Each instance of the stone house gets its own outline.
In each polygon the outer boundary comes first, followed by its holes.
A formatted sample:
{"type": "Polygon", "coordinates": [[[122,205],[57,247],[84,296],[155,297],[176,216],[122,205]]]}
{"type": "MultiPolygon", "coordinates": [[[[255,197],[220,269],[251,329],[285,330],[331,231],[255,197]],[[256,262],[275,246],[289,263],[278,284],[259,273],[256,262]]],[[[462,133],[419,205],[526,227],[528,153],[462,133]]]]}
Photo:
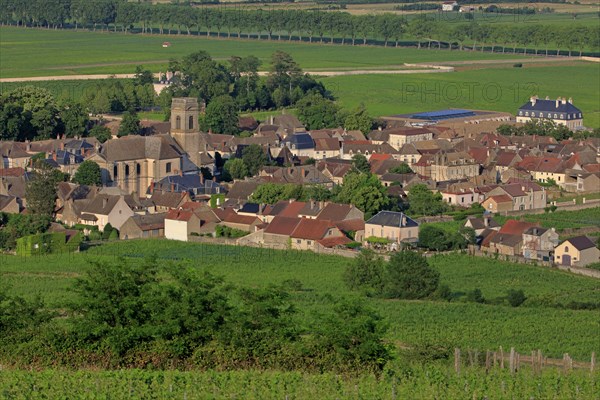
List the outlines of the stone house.
{"type": "Polygon", "coordinates": [[[188,241],[190,236],[194,233],[199,234],[200,232],[200,218],[191,210],[174,209],[167,212],[164,221],[164,234],[167,239],[183,241],[188,241]]]}
{"type": "Polygon", "coordinates": [[[81,212],[78,223],[93,226],[97,226],[100,231],[103,231],[105,226],[110,223],[113,228],[120,230],[122,225],[127,219],[135,214],[128,204],[124,196],[120,195],[113,195],[99,194],[81,208],[81,212]]]}
{"type": "MultiPolygon", "coordinates": [[[[300,218],[300,220],[293,231],[290,235],[291,241],[291,248],[299,250],[311,250],[315,248],[318,241],[325,239],[338,238],[346,237],[335,225],[332,221],[326,220],[316,220],[305,218],[300,218]]],[[[349,243],[351,240],[347,239],[349,243]]]]}
{"type": "Polygon", "coordinates": [[[119,234],[121,240],[148,238],[155,238],[164,237],[164,229],[166,213],[154,213],[156,214],[139,215],[135,215],[126,220],[121,227],[119,234]]]}
{"type": "Polygon", "coordinates": [[[419,224],[414,220],[402,212],[384,211],[380,212],[365,222],[365,238],[374,237],[379,238],[383,238],[395,243],[406,242],[417,242],[419,233],[419,224]]]}
{"type": "Polygon", "coordinates": [[[556,264],[560,264],[566,266],[573,266],[584,267],[589,264],[600,262],[600,250],[596,247],[596,243],[586,236],[579,236],[566,240],[556,247],[554,251],[554,260],[556,264]]]}
{"type": "Polygon", "coordinates": [[[523,237],[522,254],[526,259],[548,261],[552,261],[553,259],[554,248],[559,244],[559,236],[554,228],[531,227],[523,232],[523,237]]]}

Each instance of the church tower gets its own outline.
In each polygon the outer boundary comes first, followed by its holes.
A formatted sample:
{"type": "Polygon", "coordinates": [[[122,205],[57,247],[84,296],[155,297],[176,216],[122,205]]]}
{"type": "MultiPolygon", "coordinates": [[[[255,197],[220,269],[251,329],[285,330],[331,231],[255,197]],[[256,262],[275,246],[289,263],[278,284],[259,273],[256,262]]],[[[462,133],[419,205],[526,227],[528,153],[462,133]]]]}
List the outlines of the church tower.
{"type": "Polygon", "coordinates": [[[196,163],[199,157],[198,154],[200,135],[199,121],[198,121],[200,110],[198,98],[186,97],[184,98],[172,98],[171,115],[170,121],[171,125],[170,134],[185,152],[189,155],[192,162],[196,163]]]}

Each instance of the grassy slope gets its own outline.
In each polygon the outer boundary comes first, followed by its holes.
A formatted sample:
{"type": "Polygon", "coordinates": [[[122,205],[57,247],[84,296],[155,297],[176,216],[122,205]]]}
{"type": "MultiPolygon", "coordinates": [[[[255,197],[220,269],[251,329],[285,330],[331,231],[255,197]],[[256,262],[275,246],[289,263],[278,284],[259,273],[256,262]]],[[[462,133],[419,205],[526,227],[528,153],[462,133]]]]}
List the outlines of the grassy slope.
{"type": "MultiPolygon", "coordinates": [[[[337,257],[321,256],[308,252],[287,253],[249,248],[198,245],[164,241],[138,241],[106,245],[77,255],[25,259],[3,256],[0,265],[0,279],[15,293],[29,297],[38,292],[52,307],[61,307],[73,298],[73,293],[68,290],[74,279],[87,269],[86,259],[116,259],[118,255],[141,257],[154,251],[166,259],[177,258],[187,259],[192,265],[223,276],[227,281],[240,285],[257,285],[280,284],[287,279],[301,280],[305,290],[292,294],[303,313],[300,317],[307,320],[328,306],[330,299],[329,294],[335,296],[358,295],[347,290],[341,281],[341,275],[349,260],[337,257]]],[[[599,328],[597,312],[561,310],[551,308],[525,307],[516,309],[504,306],[454,302],[416,302],[367,299],[369,303],[383,314],[390,325],[388,338],[397,343],[415,344],[420,342],[441,343],[482,349],[514,346],[523,353],[540,348],[546,353],[560,357],[565,351],[579,359],[586,359],[592,350],[599,351],[595,337],[599,328]]],[[[463,293],[479,287],[487,299],[503,297],[508,289],[523,289],[531,301],[567,302],[572,300],[600,302],[598,281],[561,272],[457,255],[434,258],[431,263],[442,273],[442,283],[449,284],[454,293],[463,293]]]]}
{"type": "Polygon", "coordinates": [[[443,109],[449,107],[491,110],[515,113],[521,105],[525,103],[531,95],[537,94],[541,97],[573,97],[574,104],[583,111],[585,126],[600,127],[600,109],[597,89],[600,85],[600,65],[587,63],[568,66],[539,66],[525,64],[523,68],[495,68],[461,71],[449,74],[377,75],[342,76],[323,78],[323,82],[335,95],[342,106],[352,108],[364,103],[372,115],[386,115],[443,109]]]}
{"type": "MultiPolygon", "coordinates": [[[[420,62],[441,61],[436,53],[423,50],[400,48],[336,46],[298,43],[212,39],[201,37],[146,35],[98,32],[33,29],[24,29],[12,27],[0,27],[0,78],[51,75],[133,73],[137,64],[142,64],[156,72],[165,69],[169,59],[178,58],[199,50],[205,50],[216,59],[227,59],[233,55],[243,56],[254,55],[262,59],[266,68],[271,54],[276,50],[288,51],[304,69],[317,68],[350,67],[362,68],[420,62]],[[173,46],[163,49],[162,44],[167,39],[173,46]]],[[[443,61],[509,58],[499,54],[454,52],[443,55],[443,61]]]]}

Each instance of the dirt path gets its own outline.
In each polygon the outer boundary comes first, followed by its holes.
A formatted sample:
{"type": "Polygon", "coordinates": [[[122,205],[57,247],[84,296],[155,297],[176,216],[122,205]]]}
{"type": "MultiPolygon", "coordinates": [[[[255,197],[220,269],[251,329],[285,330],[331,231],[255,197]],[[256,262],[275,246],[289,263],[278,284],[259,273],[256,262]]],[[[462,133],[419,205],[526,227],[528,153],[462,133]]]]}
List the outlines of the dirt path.
{"type": "MultiPolygon", "coordinates": [[[[406,64],[399,66],[380,67],[380,69],[359,69],[305,70],[313,75],[324,76],[361,75],[368,74],[415,74],[444,73],[455,72],[454,66],[484,65],[507,64],[520,62],[523,63],[561,63],[577,61],[591,61],[584,57],[551,57],[531,56],[505,60],[483,60],[461,61],[445,61],[426,63],[406,64]]],[[[82,74],[78,75],[47,76],[37,77],[1,78],[0,83],[72,80],[82,80],[116,78],[121,79],[126,79],[133,78],[134,74],[82,74]]],[[[258,75],[265,75],[268,73],[262,70],[258,75]]]]}

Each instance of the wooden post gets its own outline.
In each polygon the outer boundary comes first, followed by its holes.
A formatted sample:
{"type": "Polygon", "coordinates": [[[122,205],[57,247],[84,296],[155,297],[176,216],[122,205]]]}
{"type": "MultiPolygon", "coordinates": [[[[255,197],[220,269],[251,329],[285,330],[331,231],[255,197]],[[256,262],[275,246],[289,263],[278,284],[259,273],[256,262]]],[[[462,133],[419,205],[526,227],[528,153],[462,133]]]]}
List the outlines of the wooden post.
{"type": "Polygon", "coordinates": [[[459,348],[455,348],[454,357],[454,363],[455,371],[458,375],[460,372],[460,350],[459,348]]]}
{"type": "Polygon", "coordinates": [[[563,355],[563,371],[566,372],[567,370],[567,366],[568,364],[567,359],[568,355],[569,354],[565,353],[563,355]]]}
{"type": "Polygon", "coordinates": [[[500,366],[503,370],[504,368],[504,354],[502,346],[501,345],[499,349],[500,351],[500,366]]]}
{"type": "Polygon", "coordinates": [[[497,365],[497,360],[498,362],[497,357],[498,359],[497,355],[497,352],[494,352],[493,355],[493,366],[496,367],[497,365]]]}
{"type": "Polygon", "coordinates": [[[509,367],[511,374],[514,374],[515,370],[515,351],[514,347],[511,347],[509,361],[509,367]]]}
{"type": "Polygon", "coordinates": [[[516,353],[516,371],[519,371],[520,369],[520,353],[516,353]]]}
{"type": "Polygon", "coordinates": [[[595,352],[592,352],[591,356],[590,371],[592,373],[593,373],[595,369],[596,357],[595,352]]]}
{"type": "Polygon", "coordinates": [[[488,351],[486,351],[486,358],[485,363],[486,369],[486,373],[488,373],[491,367],[491,353],[488,349],[488,351]]]}
{"type": "Polygon", "coordinates": [[[531,365],[532,371],[535,375],[536,371],[536,353],[535,351],[531,351],[531,365]]]}
{"type": "Polygon", "coordinates": [[[537,363],[538,365],[538,373],[541,374],[543,358],[542,353],[540,349],[538,349],[537,354],[538,359],[537,363]]]}

